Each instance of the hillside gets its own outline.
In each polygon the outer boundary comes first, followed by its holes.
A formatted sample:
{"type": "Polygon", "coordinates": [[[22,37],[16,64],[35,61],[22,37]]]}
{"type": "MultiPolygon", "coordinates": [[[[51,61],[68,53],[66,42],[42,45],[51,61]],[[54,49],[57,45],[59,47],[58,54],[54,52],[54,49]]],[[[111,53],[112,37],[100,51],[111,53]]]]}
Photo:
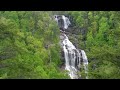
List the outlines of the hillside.
{"type": "MultiPolygon", "coordinates": [[[[66,35],[67,35],[69,39],[77,48],[82,49],[85,51],[88,59],[89,64],[88,65],[88,75],[89,79],[119,79],[120,77],[119,72],[120,74],[120,69],[119,71],[120,65],[120,12],[118,11],[0,11],[0,78],[3,79],[9,79],[13,78],[18,79],[70,79],[66,72],[68,72],[61,66],[65,63],[64,58],[61,54],[60,41],[60,30],[58,26],[53,17],[53,15],[57,14],[60,15],[64,15],[68,17],[71,23],[71,24],[66,31],[66,35]]],[[[84,77],[84,69],[81,73],[84,77]]]]}

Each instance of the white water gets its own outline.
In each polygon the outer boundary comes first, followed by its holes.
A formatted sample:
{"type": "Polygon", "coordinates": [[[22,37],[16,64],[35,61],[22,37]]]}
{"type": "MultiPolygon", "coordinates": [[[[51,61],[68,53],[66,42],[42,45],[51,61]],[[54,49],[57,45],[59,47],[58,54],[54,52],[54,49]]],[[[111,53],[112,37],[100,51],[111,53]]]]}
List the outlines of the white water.
{"type": "Polygon", "coordinates": [[[83,63],[86,75],[86,79],[89,77],[87,76],[88,74],[88,60],[85,52],[83,51],[85,50],[81,50],[82,55],[83,59],[83,63]]]}
{"type": "Polygon", "coordinates": [[[62,18],[64,22],[64,29],[67,29],[70,24],[71,24],[68,18],[63,15],[62,14],[62,18]]]}
{"type": "Polygon", "coordinates": [[[75,55],[75,50],[77,50],[74,45],[70,42],[67,36],[65,35],[67,38],[63,40],[63,46],[65,61],[65,69],[69,71],[69,75],[71,78],[72,79],[78,78],[78,73],[77,75],[78,71],[75,64],[75,60],[77,60],[77,57],[75,55]]]}
{"type": "MultiPolygon", "coordinates": [[[[86,80],[88,78],[87,73],[88,75],[88,60],[86,54],[84,50],[80,50],[76,49],[76,48],[72,43],[71,41],[70,43],[70,41],[65,33],[64,32],[63,36],[60,36],[65,38],[62,40],[62,44],[61,44],[63,48],[65,60],[65,70],[67,70],[69,75],[71,79],[77,79],[82,75],[78,75],[78,72],[80,72],[81,64],[82,64],[82,60],[83,60],[83,64],[86,76],[86,80]]],[[[70,22],[68,18],[63,15],[62,14],[62,18],[64,22],[64,29],[67,29],[70,24],[70,22]]],[[[56,19],[57,23],[58,23],[57,17],[56,19]]]]}

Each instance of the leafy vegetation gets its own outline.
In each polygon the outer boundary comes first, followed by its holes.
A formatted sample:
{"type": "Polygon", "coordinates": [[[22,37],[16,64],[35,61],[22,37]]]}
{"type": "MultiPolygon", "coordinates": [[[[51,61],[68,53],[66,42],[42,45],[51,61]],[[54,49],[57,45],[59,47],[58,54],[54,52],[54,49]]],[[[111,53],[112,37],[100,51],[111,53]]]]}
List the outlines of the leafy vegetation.
{"type": "Polygon", "coordinates": [[[52,18],[52,13],[50,12],[46,12],[24,11],[6,11],[4,12],[0,12],[0,77],[1,79],[12,78],[35,79],[41,79],[64,78],[68,78],[68,77],[63,70],[62,72],[58,67],[60,65],[60,61],[59,44],[59,39],[58,34],[59,36],[59,30],[57,26],[55,21],[52,18]],[[48,45],[50,46],[48,48],[44,48],[48,45]]]}
{"type": "MultiPolygon", "coordinates": [[[[61,62],[60,57],[59,34],[59,29],[56,23],[53,19],[53,14],[63,14],[69,16],[72,23],[72,27],[77,29],[73,32],[77,32],[77,37],[78,47],[85,50],[86,53],[89,61],[89,73],[88,75],[90,79],[116,79],[120,78],[120,37],[120,12],[118,11],[59,11],[61,12],[55,11],[57,12],[49,11],[0,11],[0,78],[3,79],[15,78],[32,79],[60,79],[69,78],[65,71],[60,69],[61,62]]],[[[74,37],[70,37],[72,41],[73,43],[74,41],[74,37]]],[[[84,76],[83,72],[80,73],[84,76]]]]}
{"type": "Polygon", "coordinates": [[[86,52],[89,60],[89,78],[94,79],[115,79],[120,78],[119,74],[120,72],[119,67],[120,69],[120,43],[119,45],[120,39],[120,23],[119,21],[120,17],[120,12],[116,11],[81,11],[69,11],[70,15],[73,17],[75,24],[76,22],[76,27],[77,25],[80,31],[82,29],[80,28],[85,28],[84,34],[82,34],[81,41],[79,42],[83,49],[85,49],[86,52]],[[85,42],[85,44],[83,43],[80,42],[85,42]]]}

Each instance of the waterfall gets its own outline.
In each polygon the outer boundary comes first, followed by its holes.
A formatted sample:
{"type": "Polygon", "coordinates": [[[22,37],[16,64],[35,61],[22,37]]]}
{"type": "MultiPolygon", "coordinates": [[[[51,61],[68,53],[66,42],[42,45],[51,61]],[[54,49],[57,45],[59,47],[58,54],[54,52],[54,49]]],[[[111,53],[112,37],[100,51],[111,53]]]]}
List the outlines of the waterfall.
{"type": "MultiPolygon", "coordinates": [[[[83,63],[85,71],[85,75],[86,74],[88,74],[88,62],[86,54],[84,50],[81,50],[82,55],[83,59],[83,63]]],[[[89,77],[86,75],[86,79],[89,77]]]]}
{"type": "Polygon", "coordinates": [[[68,18],[63,15],[62,14],[62,18],[64,22],[64,29],[67,29],[70,24],[71,24],[68,18]]]}
{"type": "MultiPolygon", "coordinates": [[[[86,80],[88,78],[87,73],[88,75],[88,61],[85,51],[83,50],[78,49],[74,46],[65,33],[62,33],[62,36],[60,36],[61,40],[61,45],[63,49],[64,53],[65,63],[65,70],[67,70],[69,75],[71,79],[78,79],[78,78],[82,76],[79,74],[82,63],[83,64],[86,76],[86,80]]],[[[71,23],[70,22],[68,18],[63,15],[60,16],[62,17],[58,19],[63,19],[64,23],[63,31],[64,29],[66,30],[71,23]]],[[[59,15],[55,15],[55,19],[57,22],[58,23],[59,23],[58,20],[57,16],[59,15]]]]}

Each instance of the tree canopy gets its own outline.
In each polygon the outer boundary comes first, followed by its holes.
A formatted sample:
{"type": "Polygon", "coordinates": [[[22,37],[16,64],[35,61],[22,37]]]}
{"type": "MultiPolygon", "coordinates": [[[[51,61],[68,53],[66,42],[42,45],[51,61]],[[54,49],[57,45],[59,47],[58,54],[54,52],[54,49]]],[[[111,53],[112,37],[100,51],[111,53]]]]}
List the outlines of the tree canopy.
{"type": "MultiPolygon", "coordinates": [[[[120,74],[119,76],[120,70],[120,35],[120,12],[118,11],[0,11],[0,78],[3,79],[15,78],[32,79],[60,79],[69,78],[65,70],[60,69],[61,61],[61,57],[59,41],[60,41],[59,37],[60,35],[59,28],[53,17],[54,14],[64,15],[68,16],[72,24],[71,28],[73,28],[73,32],[77,32],[77,33],[76,37],[70,37],[70,40],[74,43],[75,43],[74,39],[76,38],[78,43],[78,48],[83,49],[84,49],[87,55],[89,62],[89,74],[88,74],[90,79],[116,79],[120,78],[120,74]]],[[[80,73],[84,74],[83,72],[80,73]]]]}

